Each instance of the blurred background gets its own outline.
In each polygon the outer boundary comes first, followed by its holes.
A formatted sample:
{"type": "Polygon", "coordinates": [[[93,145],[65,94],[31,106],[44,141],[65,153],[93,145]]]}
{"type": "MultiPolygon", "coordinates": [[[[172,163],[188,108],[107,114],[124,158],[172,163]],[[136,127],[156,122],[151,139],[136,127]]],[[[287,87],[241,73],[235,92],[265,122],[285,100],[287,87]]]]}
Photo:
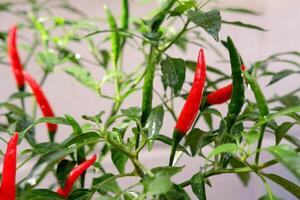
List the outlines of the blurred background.
{"type": "MultiPolygon", "coordinates": [[[[263,27],[268,30],[264,32],[225,25],[221,25],[220,38],[224,39],[229,35],[233,38],[247,65],[252,65],[255,61],[263,59],[274,53],[299,50],[300,41],[299,37],[300,33],[300,0],[254,0],[250,1],[240,0],[218,0],[207,6],[220,8],[231,7],[242,7],[254,10],[260,14],[258,16],[233,14],[226,12],[221,12],[222,18],[231,21],[238,20],[263,27]]],[[[67,113],[75,117],[78,121],[82,122],[81,115],[93,115],[102,110],[109,111],[111,103],[80,84],[74,79],[58,68],[53,75],[49,76],[44,86],[45,93],[52,105],[57,116],[61,116],[67,113]]],[[[211,178],[212,188],[207,186],[207,199],[214,199],[249,200],[256,199],[265,193],[264,186],[258,178],[252,176],[248,188],[244,187],[236,175],[222,175],[211,178]]],[[[104,19],[103,5],[107,3],[115,16],[119,16],[121,3],[117,0],[71,0],[72,5],[90,17],[104,19]]],[[[261,82],[266,96],[270,97],[275,94],[285,94],[299,86],[300,80],[293,75],[276,84],[266,88],[269,78],[261,82]]],[[[144,163],[149,166],[158,166],[167,164],[169,150],[163,145],[157,144],[152,153],[145,151],[141,157],[144,163]]],[[[9,67],[1,64],[0,69],[0,102],[5,101],[15,89],[15,84],[9,67]]],[[[157,1],[130,0],[130,6],[132,15],[139,17],[147,18],[158,5],[157,1]]],[[[175,181],[180,182],[191,176],[198,170],[202,163],[184,156],[177,165],[185,165],[185,173],[175,177],[175,181]]],[[[140,63],[142,58],[136,55],[136,50],[126,46],[123,68],[131,70],[140,63]]],[[[198,46],[189,46],[186,52],[171,48],[167,53],[173,57],[180,57],[185,59],[196,60],[198,46]]],[[[211,50],[206,50],[207,64],[221,66],[221,70],[229,73],[230,69],[228,64],[221,63],[219,57],[211,50]]],[[[1,22],[0,29],[5,31],[13,24],[21,20],[6,13],[0,13],[1,22]]],[[[124,108],[135,105],[141,105],[141,93],[137,92],[131,95],[122,107],[124,108]]],[[[161,133],[169,136],[174,124],[172,118],[167,113],[161,133]]],[[[287,200],[295,199],[292,195],[274,184],[270,183],[274,190],[274,194],[287,200]]],[[[86,58],[90,56],[86,45],[77,44],[71,47],[79,55],[86,58]]],[[[28,64],[28,70],[36,77],[42,77],[42,70],[35,65],[35,59],[28,64]]],[[[60,125],[56,140],[61,141],[70,134],[70,129],[60,125]]],[[[104,74],[103,69],[92,66],[88,66],[94,79],[100,79],[104,74]]],[[[213,41],[207,34],[203,33],[226,58],[228,52],[218,43],[213,41]]],[[[69,18],[75,17],[59,8],[54,11],[52,15],[69,18]]],[[[18,179],[25,177],[31,165],[25,165],[18,173],[18,179]]],[[[272,167],[273,172],[284,171],[283,177],[293,177],[280,166],[272,167]]],[[[281,65],[277,63],[272,67],[275,71],[285,69],[290,66],[285,63],[281,65]]],[[[107,157],[104,166],[113,172],[117,171],[107,157]]],[[[101,43],[105,35],[95,35],[94,38],[99,38],[99,44],[109,48],[109,43],[101,43]]],[[[19,31],[19,35],[27,40],[32,40],[29,33],[19,31]]],[[[179,98],[176,102],[176,107],[179,112],[184,102],[179,98]]],[[[38,141],[47,141],[47,134],[37,135],[38,141]]],[[[44,124],[37,126],[37,132],[46,133],[44,124]]],[[[43,187],[48,185],[54,179],[49,176],[47,180],[39,186],[43,187]]],[[[291,134],[299,137],[299,129],[292,129],[291,134]]],[[[155,87],[159,92],[163,89],[158,80],[155,87]]],[[[105,23],[99,23],[99,29],[108,29],[105,23]]],[[[274,137],[264,141],[270,145],[274,143],[274,137]]],[[[188,71],[187,80],[192,79],[192,75],[188,71]]],[[[25,143],[18,147],[22,149],[28,147],[25,143]]],[[[174,26],[174,31],[180,29],[181,25],[174,26]]],[[[113,88],[105,88],[105,92],[110,92],[113,88]]],[[[30,108],[32,102],[28,101],[26,106],[30,108]]],[[[218,107],[225,111],[227,105],[218,107]]],[[[160,101],[155,97],[154,104],[160,101]]],[[[128,183],[121,179],[122,184],[128,183]]],[[[3,142],[0,149],[4,149],[3,142]]],[[[252,94],[248,91],[250,98],[252,94]]],[[[0,4],[5,1],[0,0],[0,4]]]]}

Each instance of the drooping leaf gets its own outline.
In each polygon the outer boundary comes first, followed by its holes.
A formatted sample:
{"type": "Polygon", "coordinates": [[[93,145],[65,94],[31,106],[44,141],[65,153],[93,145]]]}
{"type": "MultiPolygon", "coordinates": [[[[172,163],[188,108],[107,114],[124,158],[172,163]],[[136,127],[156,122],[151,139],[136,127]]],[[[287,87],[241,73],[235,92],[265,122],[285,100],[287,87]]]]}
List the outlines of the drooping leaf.
{"type": "Polygon", "coordinates": [[[126,155],[122,152],[115,148],[112,148],[111,151],[111,158],[114,164],[117,168],[120,173],[124,173],[126,164],[128,160],[128,156],[126,155]]]}
{"type": "Polygon", "coordinates": [[[175,58],[167,57],[167,58],[161,61],[161,69],[163,76],[164,82],[171,88],[174,95],[177,96],[179,95],[185,79],[185,76],[186,68],[184,60],[183,60],[179,58],[175,58]]]}
{"type": "Polygon", "coordinates": [[[115,179],[115,176],[112,174],[108,173],[96,178],[93,179],[92,187],[98,191],[102,194],[105,194],[109,192],[114,192],[112,193],[118,194],[122,191],[121,190],[115,179]]]}
{"type": "Polygon", "coordinates": [[[97,81],[93,78],[88,70],[84,68],[74,65],[75,66],[68,67],[64,69],[64,71],[72,76],[78,81],[87,87],[91,89],[96,92],[98,90],[99,86],[97,81]]]}
{"type": "Polygon", "coordinates": [[[200,172],[199,172],[194,175],[193,176],[191,179],[191,185],[193,193],[196,195],[199,200],[206,200],[205,184],[205,180],[203,174],[200,172]]]}
{"type": "Polygon", "coordinates": [[[189,146],[193,157],[194,156],[198,153],[198,151],[202,148],[208,144],[213,141],[214,137],[214,135],[212,135],[206,132],[199,129],[192,129],[186,137],[186,145],[189,146]]]}
{"type": "Polygon", "coordinates": [[[294,183],[282,177],[275,174],[269,174],[263,173],[263,177],[264,176],[276,183],[280,186],[284,188],[292,194],[299,199],[300,199],[300,187],[294,183]]]}
{"type": "Polygon", "coordinates": [[[159,196],[159,200],[190,200],[190,197],[189,196],[183,188],[178,185],[173,184],[172,188],[165,194],[163,194],[159,196]]]}
{"type": "Polygon", "coordinates": [[[293,127],[292,126],[296,123],[288,122],[283,122],[280,126],[279,125],[275,131],[276,143],[277,146],[279,144],[284,137],[288,132],[289,129],[293,127]]]}
{"type": "Polygon", "coordinates": [[[286,77],[295,73],[296,73],[295,71],[287,69],[283,70],[279,72],[274,73],[274,76],[273,74],[272,78],[268,84],[268,86],[269,86],[277,82],[286,77]]]}
{"type": "Polygon", "coordinates": [[[222,21],[221,16],[219,10],[214,10],[206,12],[203,12],[199,10],[195,11],[190,11],[188,12],[188,16],[189,20],[190,20],[198,26],[202,27],[205,31],[209,34],[217,41],[219,41],[219,37],[218,35],[221,28],[221,23],[222,21]]]}
{"type": "Polygon", "coordinates": [[[286,145],[279,145],[277,146],[273,146],[269,148],[268,149],[269,152],[282,164],[292,173],[300,180],[300,155],[290,147],[286,145]]]}
{"type": "Polygon", "coordinates": [[[262,31],[267,31],[267,30],[261,27],[255,25],[249,24],[239,21],[228,21],[222,20],[222,23],[232,25],[238,26],[251,29],[262,31]]]}
{"type": "MultiPolygon", "coordinates": [[[[173,139],[172,141],[172,139],[164,135],[155,135],[153,138],[153,140],[157,140],[162,142],[166,144],[171,146],[172,144],[173,139]]],[[[187,154],[188,155],[190,155],[188,151],[187,152],[186,148],[180,145],[178,145],[177,148],[178,151],[181,151],[187,154]]]]}
{"type": "Polygon", "coordinates": [[[152,138],[156,135],[158,135],[162,126],[163,122],[164,114],[164,110],[162,106],[159,106],[153,109],[152,110],[147,120],[146,126],[149,140],[148,147],[149,151],[151,149],[153,145],[153,141],[152,138]]]}

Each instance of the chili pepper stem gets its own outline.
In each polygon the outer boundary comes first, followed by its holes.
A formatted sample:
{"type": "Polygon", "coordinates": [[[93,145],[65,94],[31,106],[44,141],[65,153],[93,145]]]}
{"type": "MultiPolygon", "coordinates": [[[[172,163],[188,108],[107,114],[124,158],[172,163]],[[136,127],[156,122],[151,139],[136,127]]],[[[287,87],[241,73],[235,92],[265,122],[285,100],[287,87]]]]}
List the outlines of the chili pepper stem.
{"type": "Polygon", "coordinates": [[[184,135],[180,133],[175,129],[173,133],[173,140],[172,145],[171,152],[169,160],[169,166],[172,166],[174,161],[176,150],[178,145],[184,136],[184,135]]]}

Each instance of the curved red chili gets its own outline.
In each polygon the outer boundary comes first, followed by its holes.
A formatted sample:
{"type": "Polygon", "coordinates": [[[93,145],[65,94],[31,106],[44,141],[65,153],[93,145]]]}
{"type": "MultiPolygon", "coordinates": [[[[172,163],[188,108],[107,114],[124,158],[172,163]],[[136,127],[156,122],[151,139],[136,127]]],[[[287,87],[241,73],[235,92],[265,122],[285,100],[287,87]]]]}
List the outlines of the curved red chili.
{"type": "Polygon", "coordinates": [[[79,165],[74,168],[70,173],[65,183],[65,186],[62,188],[58,188],[57,193],[64,197],[67,197],[71,191],[73,186],[75,182],[81,174],[87,170],[96,160],[96,155],[93,155],[92,158],[83,162],[79,165]]]}
{"type": "Polygon", "coordinates": [[[186,134],[192,125],[198,113],[202,98],[203,91],[205,83],[206,77],[206,67],[204,51],[203,49],[200,49],[198,56],[198,59],[195,73],[193,83],[186,101],[180,114],[176,124],[175,129],[180,133],[184,135],[186,134]]]}
{"type": "Polygon", "coordinates": [[[7,46],[9,58],[14,76],[19,90],[23,90],[24,88],[25,83],[22,71],[22,66],[18,52],[17,45],[17,27],[18,26],[14,25],[10,28],[8,35],[7,42],[7,46]]]}
{"type": "MultiPolygon", "coordinates": [[[[207,97],[207,102],[209,105],[213,105],[225,103],[227,101],[231,98],[232,90],[232,84],[230,84],[226,86],[208,94],[207,97]]],[[[243,64],[241,67],[243,71],[247,68],[244,65],[243,64]]]]}
{"type": "Polygon", "coordinates": [[[6,152],[4,158],[3,168],[2,175],[2,181],[0,189],[0,199],[3,200],[15,200],[16,198],[16,163],[17,149],[18,137],[18,133],[16,132],[11,138],[8,143],[7,146],[6,152]]]}
{"type": "MultiPolygon", "coordinates": [[[[55,116],[53,111],[47,99],[44,94],[44,93],[39,85],[36,81],[28,72],[24,71],[23,72],[25,80],[29,85],[33,92],[37,102],[39,106],[42,111],[44,117],[53,117],[55,116]]],[[[47,123],[48,132],[51,134],[52,134],[56,133],[57,129],[57,124],[55,124],[47,123]]]]}

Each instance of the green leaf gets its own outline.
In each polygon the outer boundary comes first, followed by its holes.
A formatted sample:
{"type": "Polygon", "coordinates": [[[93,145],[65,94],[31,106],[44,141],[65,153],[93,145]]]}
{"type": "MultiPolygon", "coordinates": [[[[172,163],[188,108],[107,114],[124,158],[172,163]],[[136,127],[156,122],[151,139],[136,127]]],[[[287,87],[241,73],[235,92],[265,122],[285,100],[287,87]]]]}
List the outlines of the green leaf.
{"type": "Polygon", "coordinates": [[[103,123],[102,122],[102,118],[101,120],[102,116],[106,113],[104,111],[100,111],[98,114],[90,116],[84,115],[82,115],[82,118],[89,121],[94,122],[97,124],[103,123]]]}
{"type": "Polygon", "coordinates": [[[283,123],[279,126],[277,128],[275,131],[276,143],[277,146],[288,132],[289,129],[292,128],[293,125],[295,125],[295,123],[289,122],[285,122],[283,123]]]}
{"type": "Polygon", "coordinates": [[[273,146],[269,148],[268,149],[269,152],[281,163],[292,173],[300,180],[300,155],[295,151],[288,146],[286,145],[280,145],[276,146],[273,146]]]}
{"type": "Polygon", "coordinates": [[[266,195],[261,197],[257,200],[285,200],[284,199],[276,197],[273,195],[272,199],[270,199],[268,195],[266,195]]]}
{"type": "Polygon", "coordinates": [[[175,167],[167,166],[165,167],[158,167],[151,169],[151,172],[155,174],[160,173],[164,173],[169,175],[167,176],[171,176],[170,177],[175,175],[176,174],[181,172],[183,168],[184,167],[175,167]]]}
{"type": "Polygon", "coordinates": [[[95,193],[91,190],[87,189],[77,189],[73,191],[72,192],[68,197],[67,200],[91,200],[94,194],[95,193]]]}
{"type": "Polygon", "coordinates": [[[273,84],[288,76],[293,74],[296,73],[295,71],[287,69],[277,72],[275,72],[273,76],[272,77],[272,78],[268,84],[268,86],[273,84]]]}
{"type": "Polygon", "coordinates": [[[64,200],[64,198],[55,192],[51,191],[52,190],[42,189],[28,189],[21,193],[23,194],[18,197],[18,200],[64,200]]]}
{"type": "Polygon", "coordinates": [[[56,172],[57,176],[58,182],[61,188],[63,188],[65,185],[66,180],[69,175],[69,174],[74,167],[75,167],[76,163],[75,161],[70,161],[65,159],[63,160],[58,164],[56,172]]]}
{"type": "Polygon", "coordinates": [[[205,146],[213,141],[214,137],[214,135],[212,135],[206,132],[196,128],[197,129],[192,129],[186,137],[186,145],[189,146],[193,157],[194,156],[198,153],[199,149],[200,150],[205,146]]]}
{"type": "Polygon", "coordinates": [[[96,141],[100,139],[100,134],[94,131],[87,131],[89,132],[84,132],[78,135],[73,135],[69,137],[59,145],[65,148],[69,147],[74,144],[78,145],[84,143],[88,141],[92,141],[94,140],[96,141]]]}
{"type": "Polygon", "coordinates": [[[207,12],[203,12],[199,10],[195,11],[190,11],[188,12],[188,16],[189,20],[190,20],[198,26],[202,27],[205,31],[209,34],[217,41],[219,41],[219,37],[218,35],[221,28],[221,21],[222,23],[221,16],[219,10],[214,10],[207,12]]]}
{"type": "Polygon", "coordinates": [[[255,15],[259,15],[261,13],[256,12],[256,11],[245,8],[235,7],[228,7],[226,8],[222,8],[222,11],[238,13],[243,14],[255,15]]]}
{"type": "MultiPolygon", "coordinates": [[[[236,173],[241,181],[245,187],[249,185],[248,184],[250,180],[250,173],[248,172],[244,172],[242,173],[236,173]]],[[[234,157],[232,157],[230,161],[230,165],[234,168],[238,168],[247,167],[246,165],[245,167],[245,164],[238,160],[234,157]]]]}
{"type": "Polygon", "coordinates": [[[180,92],[184,82],[185,78],[186,67],[185,64],[184,60],[183,60],[179,58],[175,58],[167,57],[167,58],[161,61],[161,69],[163,76],[164,82],[171,88],[174,95],[176,96],[180,95],[180,92]]]}
{"type": "Polygon", "coordinates": [[[142,183],[144,186],[144,192],[148,194],[149,195],[153,195],[164,194],[168,192],[171,188],[172,187],[172,183],[170,179],[170,176],[166,173],[160,172],[162,173],[156,173],[154,177],[150,177],[146,176],[142,181],[142,183]]]}
{"type": "Polygon", "coordinates": [[[208,158],[212,158],[214,156],[218,155],[222,153],[233,153],[237,151],[238,150],[238,146],[236,144],[230,143],[226,143],[228,144],[223,144],[218,146],[214,149],[212,150],[208,156],[208,158]]]}
{"type": "Polygon", "coordinates": [[[37,62],[37,63],[43,67],[46,73],[53,72],[53,68],[60,63],[59,57],[58,57],[57,53],[52,50],[44,50],[46,51],[38,52],[37,54],[37,58],[36,56],[37,62]]]}
{"type": "Polygon", "coordinates": [[[120,173],[124,173],[126,164],[128,160],[128,156],[124,154],[124,153],[119,150],[115,148],[112,148],[111,151],[111,160],[112,160],[114,164],[117,168],[120,173]]]}
{"type": "MultiPolygon", "coordinates": [[[[164,135],[156,135],[151,139],[160,141],[166,144],[171,146],[172,144],[173,139],[170,138],[164,135]]],[[[181,151],[187,154],[188,155],[190,155],[188,151],[185,149],[186,148],[180,145],[178,145],[177,148],[178,151],[181,151]]]]}
{"type": "Polygon", "coordinates": [[[163,194],[159,196],[159,200],[190,200],[190,197],[189,196],[184,189],[177,185],[173,184],[172,188],[165,194],[163,194]]]}
{"type": "Polygon", "coordinates": [[[124,116],[126,116],[130,119],[134,121],[139,121],[141,117],[141,115],[142,113],[140,108],[138,107],[130,107],[126,109],[122,109],[121,112],[124,116]]]}
{"type": "Polygon", "coordinates": [[[282,177],[275,174],[270,174],[262,173],[262,175],[266,177],[276,183],[280,186],[284,188],[292,194],[299,199],[300,199],[300,187],[294,183],[282,177]]]}
{"type": "Polygon", "coordinates": [[[26,117],[27,115],[21,108],[13,104],[5,102],[6,103],[0,103],[0,108],[3,107],[7,109],[9,111],[17,115],[17,116],[26,117]]]}
{"type": "Polygon", "coordinates": [[[112,192],[116,194],[120,194],[121,190],[121,189],[118,185],[113,174],[108,173],[96,178],[94,178],[92,184],[94,189],[95,189],[102,194],[105,194],[109,192],[112,192]]]}
{"type": "Polygon", "coordinates": [[[238,26],[251,29],[262,31],[268,31],[265,29],[255,25],[249,24],[239,21],[228,21],[222,20],[222,23],[232,25],[238,26]]]}
{"type": "Polygon", "coordinates": [[[149,140],[148,145],[148,149],[151,150],[153,145],[153,141],[152,138],[156,135],[158,135],[162,126],[163,122],[164,114],[164,110],[162,106],[158,106],[153,109],[152,110],[147,120],[147,122],[145,126],[147,130],[149,140]]]}
{"type": "Polygon", "coordinates": [[[85,86],[91,89],[96,92],[98,90],[99,86],[98,82],[95,80],[93,78],[88,70],[79,66],[75,65],[70,67],[64,68],[64,71],[74,77],[74,78],[85,86]]]}
{"type": "Polygon", "coordinates": [[[200,171],[199,173],[196,173],[191,179],[191,185],[193,193],[197,196],[199,200],[206,200],[205,184],[205,180],[203,175],[200,171]]]}
{"type": "Polygon", "coordinates": [[[129,192],[125,192],[124,195],[124,200],[138,200],[139,193],[132,191],[127,191],[129,192]]]}
{"type": "Polygon", "coordinates": [[[193,0],[192,1],[188,1],[183,3],[179,5],[171,11],[170,10],[170,15],[173,16],[179,16],[181,15],[186,11],[196,6],[196,2],[193,0]]]}

